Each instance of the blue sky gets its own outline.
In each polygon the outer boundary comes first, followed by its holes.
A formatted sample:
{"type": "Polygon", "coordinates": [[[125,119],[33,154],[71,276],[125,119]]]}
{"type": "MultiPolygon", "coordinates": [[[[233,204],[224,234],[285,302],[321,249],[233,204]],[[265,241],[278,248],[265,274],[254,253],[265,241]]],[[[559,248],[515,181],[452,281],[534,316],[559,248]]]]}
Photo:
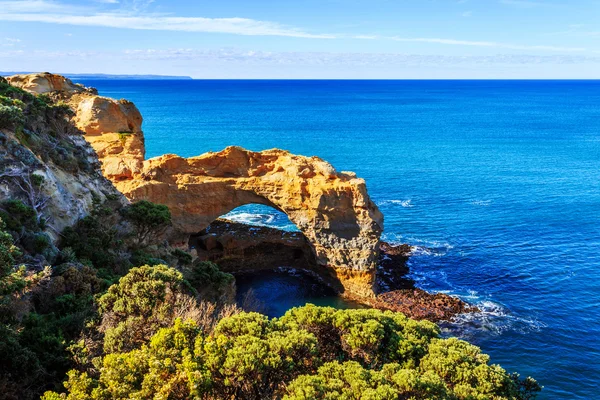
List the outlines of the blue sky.
{"type": "Polygon", "coordinates": [[[265,0],[79,0],[32,0],[10,1],[0,0],[0,71],[44,71],[78,73],[161,74],[189,75],[198,78],[479,78],[600,78],[600,0],[265,0]]]}

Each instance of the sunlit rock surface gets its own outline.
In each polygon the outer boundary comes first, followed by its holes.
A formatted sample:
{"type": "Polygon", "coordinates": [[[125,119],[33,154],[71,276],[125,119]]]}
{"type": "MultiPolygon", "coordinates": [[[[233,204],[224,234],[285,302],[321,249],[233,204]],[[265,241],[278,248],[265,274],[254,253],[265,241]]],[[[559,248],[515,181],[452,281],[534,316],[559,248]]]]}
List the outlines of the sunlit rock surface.
{"type": "Polygon", "coordinates": [[[173,215],[174,226],[184,233],[193,234],[204,229],[217,218],[240,206],[251,203],[266,204],[284,212],[307,238],[318,263],[339,280],[342,290],[354,295],[372,297],[379,246],[379,238],[383,229],[383,216],[367,193],[365,181],[350,173],[337,172],[330,164],[316,157],[297,156],[278,149],[254,152],[237,147],[229,147],[219,152],[187,158],[169,154],[144,161],[144,140],[141,128],[142,117],[133,103],[98,96],[94,90],[73,84],[70,80],[49,73],[10,77],[11,82],[26,90],[36,93],[54,92],[63,97],[76,113],[74,120],[78,128],[85,132],[85,138],[96,151],[101,162],[103,172],[125,196],[134,201],[144,199],[169,206],[173,215]]]}

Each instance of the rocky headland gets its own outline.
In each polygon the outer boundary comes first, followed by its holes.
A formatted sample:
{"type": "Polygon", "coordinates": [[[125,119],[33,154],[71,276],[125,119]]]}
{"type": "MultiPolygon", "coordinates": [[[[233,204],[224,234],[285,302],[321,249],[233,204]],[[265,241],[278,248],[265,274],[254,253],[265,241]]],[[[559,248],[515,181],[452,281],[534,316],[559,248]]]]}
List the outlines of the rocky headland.
{"type": "MultiPolygon", "coordinates": [[[[8,77],[10,84],[31,93],[48,95],[53,101],[67,105],[72,111],[72,121],[82,134],[81,148],[94,150],[86,152],[92,163],[98,161],[103,175],[130,201],[147,200],[168,206],[172,214],[174,230],[170,235],[197,258],[215,261],[226,271],[236,272],[236,268],[257,269],[286,265],[310,269],[340,293],[379,308],[401,311],[415,318],[436,320],[447,319],[458,313],[468,311],[468,306],[458,299],[442,294],[433,295],[415,288],[413,282],[406,278],[406,261],[411,253],[408,246],[393,247],[380,241],[383,225],[383,216],[367,193],[365,181],[350,172],[338,172],[328,163],[316,157],[297,156],[278,149],[254,152],[237,147],[229,147],[219,152],[186,158],[170,154],[146,160],[141,114],[132,102],[102,97],[93,89],[78,85],[59,75],[44,73],[8,77]],[[288,233],[268,228],[255,228],[217,219],[237,207],[251,203],[264,204],[284,212],[299,229],[299,233],[288,233]]],[[[84,175],[69,184],[78,185],[76,190],[60,188],[70,181],[67,177],[49,180],[57,183],[47,188],[48,196],[65,217],[57,218],[56,230],[73,222],[88,210],[92,201],[84,196],[86,186],[97,187],[101,193],[112,193],[103,177],[94,175],[92,170],[90,177],[84,175]],[[81,211],[69,214],[71,208],[81,211]]]]}

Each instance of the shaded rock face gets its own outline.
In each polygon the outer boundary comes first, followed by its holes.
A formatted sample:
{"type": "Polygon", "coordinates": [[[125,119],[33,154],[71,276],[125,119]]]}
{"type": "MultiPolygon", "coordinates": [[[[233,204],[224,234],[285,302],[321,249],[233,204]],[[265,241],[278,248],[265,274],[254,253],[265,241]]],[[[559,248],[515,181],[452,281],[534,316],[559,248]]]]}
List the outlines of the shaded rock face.
{"type": "Polygon", "coordinates": [[[411,246],[405,244],[396,246],[381,242],[380,248],[381,250],[377,276],[377,288],[378,294],[374,300],[368,301],[369,305],[375,308],[397,312],[401,312],[410,318],[420,320],[424,319],[434,322],[451,320],[458,314],[478,311],[478,309],[456,297],[443,293],[430,293],[415,287],[415,282],[408,275],[410,271],[407,264],[412,252],[411,246]]]}
{"type": "Polygon", "coordinates": [[[113,181],[131,179],[134,171],[139,170],[145,157],[145,150],[143,134],[141,128],[143,119],[137,107],[132,103],[126,100],[117,100],[97,95],[97,91],[74,83],[70,80],[62,76],[48,73],[17,75],[6,78],[10,84],[35,94],[47,94],[68,103],[75,113],[74,124],[85,133],[85,138],[96,152],[101,162],[101,168],[104,176],[113,181]]]}
{"type": "Polygon", "coordinates": [[[327,274],[328,270],[318,265],[310,244],[304,235],[299,232],[288,232],[268,227],[249,225],[218,218],[205,229],[197,234],[190,236],[189,245],[192,252],[198,259],[217,263],[220,269],[226,272],[233,273],[249,272],[281,268],[291,268],[311,271],[318,275],[328,284],[340,290],[339,283],[335,278],[327,274]]]}
{"type": "Polygon", "coordinates": [[[238,147],[230,147],[218,153],[210,153],[186,159],[171,154],[144,161],[144,141],[141,129],[142,117],[132,103],[105,98],[66,79],[50,74],[33,74],[8,78],[24,89],[38,93],[53,89],[67,101],[76,113],[75,120],[78,127],[86,133],[85,138],[96,151],[102,164],[102,171],[126,197],[133,201],[145,199],[168,206],[171,210],[175,227],[184,233],[193,234],[204,229],[217,218],[242,205],[253,203],[269,205],[284,212],[306,237],[318,265],[326,268],[338,280],[343,291],[359,296],[372,297],[379,247],[379,238],[383,228],[383,216],[367,194],[365,182],[351,173],[336,172],[332,166],[319,158],[298,156],[282,150],[251,152],[238,147]]]}
{"type": "MultiPolygon", "coordinates": [[[[42,125],[37,133],[24,129],[18,132],[14,129],[0,129],[0,200],[17,199],[35,210],[37,219],[44,221],[45,231],[53,241],[57,241],[61,231],[90,213],[94,206],[94,200],[105,201],[108,197],[120,200],[124,205],[128,201],[100,172],[97,154],[71,121],[49,121],[65,123],[61,130],[53,131],[56,127],[42,125]],[[58,158],[50,155],[53,151],[58,158]],[[70,164],[69,158],[76,162],[70,164]]],[[[11,85],[23,88],[34,94],[66,92],[71,93],[84,93],[87,89],[74,84],[66,78],[51,74],[13,76],[6,79],[11,85]]]]}

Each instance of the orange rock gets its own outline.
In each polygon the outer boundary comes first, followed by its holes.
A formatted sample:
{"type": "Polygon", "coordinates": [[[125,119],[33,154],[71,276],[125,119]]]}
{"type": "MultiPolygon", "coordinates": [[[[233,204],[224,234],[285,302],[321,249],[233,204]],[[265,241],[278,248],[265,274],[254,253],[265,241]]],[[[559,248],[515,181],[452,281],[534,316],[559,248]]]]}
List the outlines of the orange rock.
{"type": "MultiPolygon", "coordinates": [[[[284,212],[306,237],[311,245],[319,265],[328,268],[328,272],[339,280],[344,290],[354,295],[372,297],[375,273],[379,250],[379,240],[383,227],[383,216],[369,197],[364,180],[351,173],[339,173],[328,163],[316,157],[297,156],[283,150],[276,149],[254,152],[237,147],[229,147],[220,152],[185,158],[169,154],[144,161],[144,140],[141,130],[142,116],[131,102],[113,100],[95,95],[92,90],[81,91],[79,86],[71,89],[72,83],[56,84],[60,79],[46,75],[18,78],[24,82],[37,82],[35,88],[58,87],[70,93],[68,100],[76,114],[75,120],[79,128],[86,133],[85,138],[98,153],[103,172],[127,198],[133,201],[145,199],[168,206],[172,212],[174,226],[182,232],[192,234],[201,231],[217,218],[240,206],[251,203],[264,204],[284,212]]],[[[25,84],[22,88],[29,90],[34,86],[25,84]]]]}
{"type": "Polygon", "coordinates": [[[11,85],[17,87],[21,88],[35,94],[41,94],[58,91],[72,92],[81,92],[85,91],[85,87],[74,84],[71,80],[60,75],[48,73],[39,73],[37,74],[27,74],[10,76],[6,78],[11,85]]]}

